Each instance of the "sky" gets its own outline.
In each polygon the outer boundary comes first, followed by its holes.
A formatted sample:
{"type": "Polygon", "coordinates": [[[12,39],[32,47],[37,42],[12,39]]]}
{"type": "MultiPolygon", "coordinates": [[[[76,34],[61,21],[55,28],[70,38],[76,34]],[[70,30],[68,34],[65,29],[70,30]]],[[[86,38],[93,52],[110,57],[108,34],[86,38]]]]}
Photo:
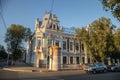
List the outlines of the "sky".
{"type": "Polygon", "coordinates": [[[78,28],[86,26],[92,23],[93,21],[98,19],[102,17],[110,18],[112,23],[118,27],[120,27],[120,22],[115,18],[113,16],[110,12],[106,12],[103,8],[103,7],[100,1],[98,0],[53,0],[55,1],[51,0],[1,0],[0,9],[0,11],[3,16],[5,21],[6,26],[5,28],[4,23],[1,16],[0,17],[0,44],[6,47],[6,43],[4,42],[6,30],[12,24],[19,24],[24,26],[30,28],[32,32],[34,32],[35,26],[34,27],[36,18],[39,18],[41,21],[43,18],[45,13],[50,11],[51,9],[52,1],[53,3],[52,14],[56,14],[58,18],[59,22],[60,20],[60,25],[64,27],[74,27],[78,28]]]}

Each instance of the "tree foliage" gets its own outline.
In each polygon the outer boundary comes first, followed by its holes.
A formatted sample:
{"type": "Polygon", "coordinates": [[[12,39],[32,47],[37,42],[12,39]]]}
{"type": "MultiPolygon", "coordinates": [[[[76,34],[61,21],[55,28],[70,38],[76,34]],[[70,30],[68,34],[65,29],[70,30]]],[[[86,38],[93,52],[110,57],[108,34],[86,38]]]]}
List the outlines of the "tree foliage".
{"type": "Polygon", "coordinates": [[[113,54],[110,56],[113,58],[120,58],[120,28],[116,29],[113,35],[114,40],[115,50],[113,54]]]}
{"type": "Polygon", "coordinates": [[[6,44],[7,42],[7,47],[8,51],[12,53],[13,59],[14,60],[16,60],[20,58],[21,57],[23,50],[24,52],[23,42],[26,41],[31,34],[31,32],[29,28],[25,28],[24,26],[20,25],[12,24],[7,30],[5,40],[6,44]]]}
{"type": "Polygon", "coordinates": [[[116,17],[120,22],[120,0],[100,0],[103,5],[104,9],[107,11],[111,11],[114,17],[116,17]]]}
{"type": "Polygon", "coordinates": [[[0,45],[0,58],[5,59],[7,58],[7,54],[3,45],[0,45]]]}
{"type": "Polygon", "coordinates": [[[79,41],[82,41],[85,45],[85,47],[87,51],[92,57],[93,61],[105,61],[105,59],[110,55],[110,51],[111,53],[114,49],[113,34],[112,36],[113,28],[114,28],[110,21],[111,20],[103,17],[99,19],[94,21],[88,26],[86,27],[88,28],[84,28],[80,29],[80,28],[76,30],[76,33],[79,41]]]}

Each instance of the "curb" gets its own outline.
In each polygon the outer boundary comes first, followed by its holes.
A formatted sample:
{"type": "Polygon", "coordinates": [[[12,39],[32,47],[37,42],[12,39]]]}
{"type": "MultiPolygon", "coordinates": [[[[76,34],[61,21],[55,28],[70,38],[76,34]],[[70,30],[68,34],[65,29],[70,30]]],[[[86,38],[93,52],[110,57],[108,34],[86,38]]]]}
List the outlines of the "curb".
{"type": "MultiPolygon", "coordinates": [[[[39,70],[35,69],[29,70],[15,69],[5,68],[2,69],[5,70],[10,71],[23,72],[54,72],[56,71],[46,70],[39,70]]],[[[80,69],[65,69],[63,70],[59,70],[62,71],[67,71],[78,70],[82,70],[80,69]]]]}
{"type": "Polygon", "coordinates": [[[3,68],[3,70],[11,71],[22,72],[50,72],[52,71],[40,70],[36,70],[34,69],[30,70],[26,70],[14,69],[7,68],[3,68]]]}
{"type": "Polygon", "coordinates": [[[7,68],[3,68],[3,70],[14,71],[25,72],[32,72],[32,70],[18,70],[7,68]]]}

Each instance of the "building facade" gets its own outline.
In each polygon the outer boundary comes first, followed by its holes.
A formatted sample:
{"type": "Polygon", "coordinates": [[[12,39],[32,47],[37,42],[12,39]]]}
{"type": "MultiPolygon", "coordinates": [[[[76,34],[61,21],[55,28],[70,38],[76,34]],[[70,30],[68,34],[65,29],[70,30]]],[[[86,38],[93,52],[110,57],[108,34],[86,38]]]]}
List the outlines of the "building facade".
{"type": "Polygon", "coordinates": [[[61,62],[60,60],[61,65],[80,65],[82,63],[86,63],[90,62],[90,58],[88,56],[83,43],[78,41],[74,32],[76,31],[73,29],[72,28],[70,33],[69,29],[65,29],[67,30],[65,31],[60,25],[60,23],[56,15],[52,15],[51,13],[46,13],[44,16],[43,20],[41,22],[37,17],[35,24],[35,31],[32,37],[28,42],[26,50],[27,51],[26,54],[26,61],[27,63],[37,67],[44,67],[49,64],[49,57],[50,59],[49,52],[50,52],[49,48],[54,45],[56,45],[60,47],[61,49],[61,62]],[[68,32],[66,31],[68,30],[68,32]]]}

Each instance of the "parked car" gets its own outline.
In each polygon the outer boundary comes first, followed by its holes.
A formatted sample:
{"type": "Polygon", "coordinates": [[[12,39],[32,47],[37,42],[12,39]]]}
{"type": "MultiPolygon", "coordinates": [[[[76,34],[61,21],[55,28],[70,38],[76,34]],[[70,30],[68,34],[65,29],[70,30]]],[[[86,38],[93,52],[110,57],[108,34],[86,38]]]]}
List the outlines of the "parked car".
{"type": "Polygon", "coordinates": [[[107,68],[105,64],[101,62],[93,64],[92,64],[85,66],[84,66],[83,70],[85,70],[87,72],[92,72],[94,74],[98,72],[106,72],[107,70],[107,68]]]}
{"type": "Polygon", "coordinates": [[[118,64],[116,65],[111,67],[111,71],[117,72],[120,71],[120,64],[118,64]]]}
{"type": "Polygon", "coordinates": [[[113,62],[111,65],[107,65],[107,71],[111,72],[111,67],[114,67],[115,65],[113,62]]]}

